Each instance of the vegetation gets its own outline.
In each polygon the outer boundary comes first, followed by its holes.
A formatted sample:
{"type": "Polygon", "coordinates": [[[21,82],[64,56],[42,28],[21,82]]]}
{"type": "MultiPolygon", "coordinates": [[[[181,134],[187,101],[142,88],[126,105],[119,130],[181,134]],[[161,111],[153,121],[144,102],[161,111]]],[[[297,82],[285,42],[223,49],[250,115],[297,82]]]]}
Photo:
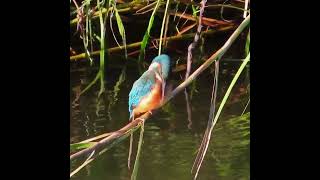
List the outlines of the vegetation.
{"type": "MultiPolygon", "coordinates": [[[[186,95],[186,101],[188,102],[189,98],[186,92],[187,87],[191,84],[195,82],[196,78],[214,62],[214,72],[215,72],[208,123],[200,146],[192,168],[194,179],[198,176],[202,163],[209,147],[211,137],[214,132],[214,128],[220,116],[234,86],[245,67],[249,64],[250,58],[250,31],[244,31],[249,29],[250,19],[250,11],[248,8],[248,0],[244,2],[233,1],[229,4],[222,3],[216,4],[208,4],[206,0],[203,0],[199,3],[191,1],[177,1],[163,0],[147,1],[135,0],[128,2],[112,0],[84,0],[80,2],[72,0],[70,5],[71,7],[71,19],[70,24],[74,29],[76,34],[82,41],[83,47],[79,53],[75,53],[72,47],[70,47],[70,61],[81,60],[85,61],[89,60],[92,66],[99,60],[99,69],[95,77],[79,94],[79,96],[83,95],[99,81],[100,83],[100,89],[98,95],[98,105],[100,97],[105,93],[105,85],[106,65],[109,60],[110,62],[109,53],[123,52],[123,56],[127,59],[136,54],[140,54],[136,62],[139,66],[148,63],[145,59],[146,50],[154,48],[158,49],[158,54],[165,52],[167,47],[167,43],[183,39],[193,39],[186,51],[188,54],[186,62],[182,67],[176,66],[172,71],[182,71],[186,70],[185,78],[166,98],[162,106],[165,105],[180,92],[184,91],[186,95]],[[245,57],[225,93],[220,104],[216,104],[219,70],[219,61],[241,34],[246,34],[246,42],[244,47],[245,57]],[[234,30],[230,37],[218,51],[212,53],[212,55],[203,62],[199,61],[195,62],[192,56],[192,52],[196,47],[201,46],[201,39],[205,36],[213,35],[218,32],[230,31],[234,30]],[[122,14],[126,14],[130,18],[134,19],[140,16],[148,19],[147,27],[141,41],[128,43],[129,38],[127,34],[128,29],[126,29],[125,18],[122,14]],[[227,8],[243,12],[243,16],[240,24],[233,20],[226,20],[222,15],[225,8],[227,8]],[[209,11],[221,13],[221,20],[203,16],[209,11]],[[117,46],[109,48],[107,43],[111,41],[116,42],[117,46]],[[156,24],[161,24],[160,33],[156,33],[156,24]],[[201,65],[192,73],[192,68],[196,63],[201,65]],[[112,21],[115,21],[117,25],[117,31],[115,31],[112,21]],[[113,36],[107,36],[107,32],[111,32],[113,36]],[[137,48],[141,49],[131,52],[128,51],[137,48]],[[168,36],[169,33],[175,32],[174,35],[168,36]],[[220,105],[219,106],[216,112],[216,105],[220,105]],[[117,38],[121,36],[121,41],[117,38]],[[184,23],[180,22],[184,19],[184,23]]],[[[144,123],[152,115],[148,113],[144,113],[141,118],[130,122],[126,125],[118,130],[100,135],[77,143],[70,144],[70,162],[86,155],[87,157],[82,164],[70,173],[70,178],[102,154],[111,148],[117,145],[125,139],[132,133],[140,129],[138,148],[131,179],[136,179],[139,172],[139,159],[143,143],[144,123]]],[[[242,120],[249,121],[250,113],[244,114],[232,119],[229,125],[232,126],[242,120]]],[[[115,93],[119,91],[119,87],[125,78],[125,71],[126,67],[124,67],[114,89],[115,93]]],[[[112,97],[109,98],[117,99],[117,93],[112,97]]],[[[110,101],[108,106],[112,106],[114,101],[110,101]]],[[[99,107],[97,104],[97,115],[99,111],[99,107]]],[[[243,133],[248,136],[248,130],[243,133]]],[[[196,90],[192,86],[192,91],[196,90]]]]}

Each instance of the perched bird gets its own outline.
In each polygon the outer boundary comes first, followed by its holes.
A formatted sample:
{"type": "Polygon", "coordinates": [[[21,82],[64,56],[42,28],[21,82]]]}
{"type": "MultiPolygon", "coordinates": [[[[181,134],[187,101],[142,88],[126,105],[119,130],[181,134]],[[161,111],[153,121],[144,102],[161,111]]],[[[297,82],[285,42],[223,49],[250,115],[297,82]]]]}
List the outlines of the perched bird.
{"type": "Polygon", "coordinates": [[[170,56],[163,54],[154,58],[147,71],[143,73],[139,79],[135,81],[131,90],[129,94],[129,104],[130,120],[134,120],[135,117],[141,114],[146,112],[150,112],[158,107],[162,102],[164,98],[164,94],[166,82],[169,73],[170,67],[170,56]]]}
{"type": "MultiPolygon", "coordinates": [[[[139,118],[138,116],[146,112],[150,112],[155,109],[159,107],[163,101],[164,97],[164,92],[165,88],[166,80],[168,76],[170,67],[170,59],[168,55],[163,54],[154,58],[147,71],[143,73],[139,79],[135,81],[129,94],[129,108],[130,116],[129,120],[133,121],[134,120],[139,118]]],[[[130,143],[128,161],[128,167],[130,170],[130,165],[132,149],[133,137],[132,133],[130,133],[130,143]]]]}

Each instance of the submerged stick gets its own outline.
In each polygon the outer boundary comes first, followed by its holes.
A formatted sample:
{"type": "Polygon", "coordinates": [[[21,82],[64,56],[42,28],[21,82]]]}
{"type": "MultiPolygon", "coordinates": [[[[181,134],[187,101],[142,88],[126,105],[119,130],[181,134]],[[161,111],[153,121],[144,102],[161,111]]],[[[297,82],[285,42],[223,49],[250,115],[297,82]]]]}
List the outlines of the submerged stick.
{"type": "MultiPolygon", "coordinates": [[[[246,18],[233,33],[222,47],[217,51],[208,59],[194,72],[183,82],[176,88],[165,98],[164,102],[159,108],[161,107],[183,90],[194,80],[206,69],[214,62],[222,57],[236,39],[244,29],[250,22],[250,13],[246,18]]],[[[150,113],[147,112],[138,118],[132,121],[119,130],[111,133],[109,136],[101,140],[94,145],[89,148],[80,151],[75,153],[70,156],[70,160],[74,160],[74,159],[84,155],[90,153],[95,150],[97,150],[108,144],[109,144],[114,140],[123,136],[131,130],[133,131],[137,130],[137,127],[140,127],[142,123],[150,117],[150,113]]],[[[221,111],[220,106],[217,115],[219,114],[219,111],[221,111]]]]}
{"type": "MultiPolygon", "coordinates": [[[[203,32],[203,34],[210,35],[211,35],[218,32],[225,32],[231,30],[235,28],[234,25],[229,25],[231,26],[227,26],[219,28],[215,30],[210,30],[203,32]]],[[[181,40],[186,39],[193,38],[195,34],[196,33],[190,33],[188,34],[187,34],[179,36],[171,36],[166,38],[162,38],[168,41],[181,40]]],[[[81,53],[81,54],[70,56],[70,60],[73,61],[86,58],[86,54],[85,53],[81,53]]],[[[117,52],[123,50],[124,46],[119,46],[121,47],[116,46],[118,47],[115,47],[107,49],[108,53],[112,53],[117,52]]],[[[127,50],[128,49],[136,48],[141,46],[142,42],[136,42],[126,46],[127,50]]],[[[100,52],[100,50],[99,50],[91,53],[92,56],[95,56],[99,54],[100,52]]],[[[155,41],[159,41],[161,39],[155,39],[155,41]]]]}

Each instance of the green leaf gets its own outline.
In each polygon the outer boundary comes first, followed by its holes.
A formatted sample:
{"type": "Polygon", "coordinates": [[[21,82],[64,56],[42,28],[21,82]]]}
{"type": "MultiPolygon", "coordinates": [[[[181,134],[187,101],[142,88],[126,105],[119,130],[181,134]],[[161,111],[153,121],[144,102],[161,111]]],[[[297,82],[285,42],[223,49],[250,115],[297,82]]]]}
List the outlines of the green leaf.
{"type": "Polygon", "coordinates": [[[146,47],[150,36],[150,32],[153,25],[154,19],[155,14],[158,9],[160,5],[161,0],[158,0],[155,8],[154,9],[152,14],[150,18],[147,30],[144,35],[141,46],[140,50],[139,59],[138,61],[141,62],[142,59],[144,58],[145,50],[146,47]]]}
{"type": "MultiPolygon", "coordinates": [[[[125,56],[127,57],[126,42],[126,38],[125,29],[120,16],[117,9],[115,8],[113,9],[115,9],[115,13],[116,21],[118,26],[119,32],[122,38],[123,44],[125,48],[125,56]]],[[[113,6],[115,7],[117,6],[113,6]]]]}
{"type": "Polygon", "coordinates": [[[86,143],[78,143],[70,144],[70,151],[74,151],[82,149],[88,148],[96,144],[96,142],[88,142],[86,143]]]}
{"type": "Polygon", "coordinates": [[[149,38],[149,34],[146,32],[143,38],[140,50],[139,59],[139,61],[140,63],[143,58],[145,54],[145,49],[147,45],[149,38]]]}
{"type": "Polygon", "coordinates": [[[250,48],[249,50],[250,44],[250,29],[247,36],[247,38],[245,48],[245,54],[246,56],[249,54],[250,48]]]}
{"type": "Polygon", "coordinates": [[[192,9],[193,13],[192,13],[194,17],[197,17],[197,12],[200,12],[198,11],[197,11],[196,7],[193,5],[192,4],[192,9]]]}

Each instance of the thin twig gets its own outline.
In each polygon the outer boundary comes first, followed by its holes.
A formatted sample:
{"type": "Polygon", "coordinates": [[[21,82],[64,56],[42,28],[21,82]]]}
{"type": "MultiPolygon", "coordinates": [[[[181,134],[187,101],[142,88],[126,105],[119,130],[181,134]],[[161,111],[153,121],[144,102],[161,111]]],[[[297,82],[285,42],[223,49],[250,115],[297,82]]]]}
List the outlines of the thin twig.
{"type": "MultiPolygon", "coordinates": [[[[105,145],[109,144],[114,140],[123,136],[128,133],[132,129],[140,127],[140,123],[143,121],[139,118],[137,118],[129,123],[125,126],[119,130],[114,132],[111,132],[111,135],[101,140],[94,145],[88,148],[75,153],[70,156],[70,160],[72,160],[79,157],[98,149],[102,148],[105,145]]],[[[146,119],[151,115],[148,113],[146,113],[142,115],[141,118],[146,119]]]]}
{"type": "Polygon", "coordinates": [[[213,5],[209,5],[205,6],[208,8],[213,7],[218,7],[229,8],[236,9],[242,11],[250,11],[239,7],[234,6],[225,4],[215,4],[213,5]]]}
{"type": "Polygon", "coordinates": [[[84,140],[79,143],[86,143],[98,140],[99,139],[105,138],[106,137],[112,134],[110,133],[106,133],[102,134],[98,136],[84,140]]]}
{"type": "MultiPolygon", "coordinates": [[[[138,3],[132,2],[130,2],[130,3],[118,5],[116,8],[117,8],[119,13],[122,12],[135,11],[144,6],[145,3],[146,5],[146,2],[142,2],[137,4],[138,3]]],[[[79,19],[78,17],[76,18],[75,18],[70,21],[70,25],[74,25],[78,23],[79,19]]],[[[108,11],[106,8],[102,8],[102,9],[101,13],[104,14],[109,11],[110,11],[114,9],[114,7],[110,7],[109,9],[108,7],[108,11]]],[[[93,12],[92,19],[95,19],[99,17],[100,13],[100,11],[98,11],[94,13],[93,12]]]]}
{"type": "Polygon", "coordinates": [[[177,35],[180,35],[188,31],[194,27],[196,24],[197,26],[197,23],[193,23],[195,24],[192,24],[184,28],[180,31],[178,31],[177,35]]]}
{"type": "Polygon", "coordinates": [[[161,28],[160,37],[159,50],[158,55],[162,54],[161,53],[162,41],[164,38],[161,37],[163,37],[163,33],[166,19],[169,5],[170,1],[171,0],[167,0],[165,11],[163,18],[162,26],[161,28]]]}
{"type": "Polygon", "coordinates": [[[135,14],[143,14],[150,11],[154,9],[154,7],[152,7],[154,5],[158,2],[156,1],[148,5],[143,7],[135,12],[135,14]],[[151,8],[143,12],[140,12],[148,8],[151,7],[153,8],[151,8]]]}
{"type": "Polygon", "coordinates": [[[199,18],[198,22],[197,33],[195,34],[193,42],[189,45],[188,49],[187,62],[187,68],[185,76],[185,78],[186,80],[189,76],[191,70],[192,58],[192,51],[195,47],[197,44],[200,37],[200,35],[202,27],[202,18],[206,2],[208,1],[206,0],[202,0],[200,4],[201,4],[199,18]]]}
{"type": "Polygon", "coordinates": [[[90,155],[85,161],[83,164],[82,164],[76,169],[72,172],[70,174],[70,178],[75,174],[78,172],[84,167],[92,161],[95,159],[91,157],[94,155],[95,151],[93,151],[90,155]]]}
{"type": "Polygon", "coordinates": [[[166,19],[167,17],[165,26],[164,39],[164,44],[163,42],[164,46],[167,46],[168,41],[166,41],[168,31],[169,27],[169,25],[170,15],[168,15],[167,14],[166,19]]]}
{"type": "Polygon", "coordinates": [[[243,115],[246,110],[246,109],[250,102],[250,96],[248,100],[248,101],[242,113],[240,114],[243,115]]]}
{"type": "Polygon", "coordinates": [[[243,14],[243,18],[246,18],[247,14],[248,4],[249,4],[249,0],[245,0],[245,9],[244,7],[245,10],[243,14]]]}
{"type": "Polygon", "coordinates": [[[211,103],[210,110],[207,127],[200,146],[199,149],[198,153],[194,162],[191,172],[194,172],[194,168],[196,168],[196,173],[195,171],[194,179],[196,179],[202,163],[209,144],[211,135],[212,128],[211,128],[213,124],[213,119],[215,111],[217,94],[218,83],[219,67],[219,61],[216,61],[215,66],[215,72],[214,81],[212,89],[211,103]]]}
{"type": "MultiPolygon", "coordinates": [[[[230,25],[234,23],[230,22],[227,22],[211,18],[205,17],[203,17],[202,15],[201,20],[202,25],[210,26],[210,27],[218,25],[230,25]]],[[[191,15],[183,13],[185,12],[182,13],[176,12],[173,10],[169,11],[168,10],[168,14],[175,16],[177,16],[181,18],[193,21],[197,21],[198,20],[191,15]]],[[[159,12],[163,12],[164,11],[160,9],[159,12]]]]}

